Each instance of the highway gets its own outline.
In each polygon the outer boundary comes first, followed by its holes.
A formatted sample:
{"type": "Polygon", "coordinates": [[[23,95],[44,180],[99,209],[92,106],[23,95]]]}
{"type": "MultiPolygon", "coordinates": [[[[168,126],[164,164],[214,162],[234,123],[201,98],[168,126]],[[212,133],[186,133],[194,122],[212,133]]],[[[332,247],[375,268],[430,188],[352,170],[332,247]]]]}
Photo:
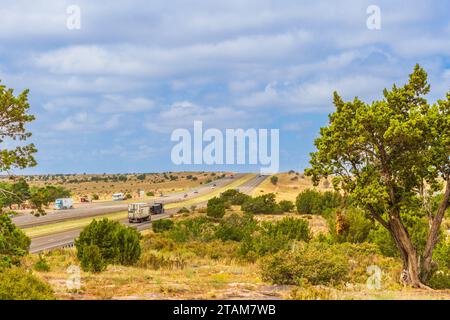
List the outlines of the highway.
{"type": "MultiPolygon", "coordinates": [[[[65,210],[46,210],[46,216],[36,217],[30,214],[25,214],[17,216],[12,219],[16,226],[22,229],[51,224],[71,220],[83,218],[93,217],[106,214],[118,212],[126,210],[130,201],[100,201],[102,202],[80,203],[74,205],[75,209],[65,210]]],[[[132,202],[144,201],[142,202],[160,202],[165,204],[172,203],[194,198],[211,192],[211,189],[214,183],[218,189],[219,188],[223,187],[244,176],[244,174],[236,174],[233,179],[229,178],[224,178],[216,180],[210,183],[198,186],[187,191],[180,192],[161,197],[156,197],[150,200],[142,200],[136,199],[132,202]]]]}
{"type": "MultiPolygon", "coordinates": [[[[58,233],[54,233],[42,236],[33,237],[31,243],[30,252],[35,253],[56,248],[72,246],[75,238],[77,238],[81,231],[81,229],[74,229],[58,233]]],[[[266,176],[261,176],[257,175],[238,187],[239,191],[250,195],[256,187],[266,179],[266,176]]],[[[140,231],[147,229],[151,227],[151,222],[145,222],[137,224],[130,224],[127,218],[119,221],[126,225],[134,227],[140,231]]],[[[152,221],[156,220],[168,218],[179,210],[179,208],[171,208],[173,209],[166,210],[164,214],[156,215],[152,215],[152,221]]],[[[200,187],[195,189],[198,193],[192,193],[189,197],[199,196],[201,193],[206,194],[211,191],[211,186],[204,185],[205,190],[200,190],[200,187]]],[[[215,182],[218,188],[227,185],[226,181],[218,180],[215,182]]],[[[205,201],[194,204],[199,208],[206,206],[206,201],[205,201]]],[[[235,175],[235,179],[224,179],[222,180],[234,181],[243,175],[235,175]]],[[[173,202],[181,201],[178,195],[173,202]]],[[[124,204],[124,207],[120,210],[122,211],[127,208],[127,204],[124,204]]],[[[181,195],[183,196],[182,200],[189,199],[184,197],[185,192],[181,195]]],[[[170,201],[166,199],[165,203],[170,203],[170,201]]],[[[58,222],[61,220],[55,220],[58,222]]]]}

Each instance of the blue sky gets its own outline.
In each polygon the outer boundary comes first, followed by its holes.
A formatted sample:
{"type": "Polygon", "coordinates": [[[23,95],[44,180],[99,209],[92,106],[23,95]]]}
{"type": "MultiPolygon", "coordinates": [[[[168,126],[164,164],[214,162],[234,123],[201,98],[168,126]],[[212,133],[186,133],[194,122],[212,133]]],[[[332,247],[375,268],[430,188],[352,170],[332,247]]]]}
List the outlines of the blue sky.
{"type": "Polygon", "coordinates": [[[444,96],[450,88],[450,4],[446,1],[150,1],[91,1],[0,0],[0,78],[2,83],[19,91],[29,87],[31,111],[38,119],[29,127],[39,151],[37,155],[38,166],[23,173],[121,172],[150,172],[176,170],[228,170],[247,171],[256,169],[249,166],[177,166],[171,163],[170,152],[174,144],[169,139],[174,128],[192,128],[194,120],[203,120],[204,127],[223,128],[280,128],[280,170],[302,170],[308,164],[308,155],[313,149],[313,140],[321,126],[327,124],[327,114],[334,109],[330,99],[335,89],[348,100],[356,96],[368,101],[378,98],[385,87],[404,82],[415,64],[419,63],[427,70],[432,88],[429,99],[433,101],[444,96]],[[381,30],[370,30],[366,27],[367,7],[373,3],[381,8],[381,30]],[[81,8],[81,30],[70,30],[66,27],[67,7],[74,4],[81,8]]]}

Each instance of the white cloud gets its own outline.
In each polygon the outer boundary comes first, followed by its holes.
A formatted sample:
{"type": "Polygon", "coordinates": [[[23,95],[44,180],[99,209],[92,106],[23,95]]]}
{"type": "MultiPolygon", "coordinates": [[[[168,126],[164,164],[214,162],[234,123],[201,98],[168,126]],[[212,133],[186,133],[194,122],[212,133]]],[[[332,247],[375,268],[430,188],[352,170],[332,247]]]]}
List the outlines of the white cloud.
{"type": "Polygon", "coordinates": [[[161,111],[156,115],[148,118],[145,122],[145,127],[152,131],[163,133],[167,133],[177,128],[183,128],[192,129],[194,121],[203,121],[205,127],[214,128],[235,128],[246,127],[253,121],[257,120],[258,116],[254,115],[251,116],[245,112],[228,107],[205,107],[194,104],[188,101],[182,101],[174,103],[166,109],[161,111]]]}
{"type": "Polygon", "coordinates": [[[152,100],[142,97],[134,97],[130,98],[118,95],[104,95],[101,103],[97,109],[97,111],[104,113],[129,113],[147,111],[152,109],[155,104],[152,100]]]}
{"type": "Polygon", "coordinates": [[[98,131],[112,129],[118,126],[120,117],[119,115],[113,115],[109,118],[101,117],[101,118],[94,114],[86,112],[79,112],[72,115],[68,116],[60,122],[56,123],[53,128],[58,131],[73,131],[77,132],[98,131]]]}

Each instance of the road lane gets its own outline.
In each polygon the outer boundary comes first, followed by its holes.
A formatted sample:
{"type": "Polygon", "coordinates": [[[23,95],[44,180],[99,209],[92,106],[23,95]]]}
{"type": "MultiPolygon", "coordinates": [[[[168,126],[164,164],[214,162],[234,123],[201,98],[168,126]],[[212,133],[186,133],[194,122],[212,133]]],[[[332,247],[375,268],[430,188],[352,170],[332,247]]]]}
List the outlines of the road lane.
{"type": "MultiPolygon", "coordinates": [[[[73,246],[74,242],[74,239],[78,237],[82,229],[78,229],[72,230],[32,238],[30,249],[30,253],[35,253],[56,248],[73,246]]],[[[238,187],[239,191],[250,195],[255,188],[267,178],[267,176],[255,176],[255,177],[244,183],[238,187]]],[[[123,224],[134,227],[140,231],[147,229],[151,227],[151,222],[146,222],[138,224],[132,224],[128,222],[128,218],[120,221],[123,224]]],[[[152,221],[168,218],[177,212],[179,208],[168,209],[164,214],[156,215],[152,215],[152,221]]],[[[207,200],[196,204],[197,208],[206,207],[207,200]]]]}
{"type": "MultiPolygon", "coordinates": [[[[128,206],[128,202],[116,201],[107,201],[103,202],[99,202],[79,204],[77,208],[66,210],[48,210],[45,216],[38,217],[28,214],[15,217],[12,219],[16,226],[22,229],[56,223],[76,219],[92,217],[127,210],[128,206]]],[[[165,204],[169,203],[173,203],[195,198],[210,192],[213,185],[215,184],[218,189],[232,183],[245,175],[246,174],[235,174],[233,179],[229,178],[224,178],[216,180],[210,183],[198,186],[187,191],[172,194],[162,197],[158,197],[150,200],[141,200],[146,202],[161,202],[165,204]],[[187,194],[187,198],[183,196],[187,194]]],[[[135,203],[140,200],[136,199],[135,203]]]]}

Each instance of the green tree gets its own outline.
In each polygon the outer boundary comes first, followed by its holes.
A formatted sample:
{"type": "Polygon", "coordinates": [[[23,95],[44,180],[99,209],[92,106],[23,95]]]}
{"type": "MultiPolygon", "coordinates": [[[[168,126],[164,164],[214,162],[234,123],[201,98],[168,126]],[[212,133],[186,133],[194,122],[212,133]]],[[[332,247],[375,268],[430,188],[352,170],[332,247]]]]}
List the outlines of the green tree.
{"type": "Polygon", "coordinates": [[[206,213],[207,211],[207,216],[215,218],[221,218],[224,216],[225,212],[225,205],[224,201],[221,198],[215,197],[207,201],[207,208],[206,213]]]}
{"type": "Polygon", "coordinates": [[[424,97],[430,90],[426,72],[417,64],[407,84],[402,87],[393,86],[391,90],[384,89],[382,100],[366,103],[357,98],[347,103],[335,92],[334,97],[335,112],[329,116],[329,125],[320,129],[320,137],[315,140],[317,151],[311,154],[311,167],[307,171],[317,186],[321,178],[332,176],[334,188],[343,189],[366,214],[387,229],[394,240],[403,261],[404,275],[404,282],[416,287],[424,287],[432,272],[433,266],[432,257],[433,249],[439,241],[440,228],[450,197],[450,91],[445,100],[441,100],[430,106],[424,97]],[[414,243],[412,236],[405,223],[408,216],[421,215],[420,210],[425,212],[430,225],[422,252],[414,243]],[[434,211],[430,203],[433,194],[442,190],[441,180],[445,186],[442,199],[434,211]]]}
{"type": "Polygon", "coordinates": [[[28,254],[30,243],[31,242],[29,237],[25,235],[25,233],[19,229],[14,225],[9,217],[5,214],[0,214],[0,267],[9,267],[12,265],[20,265],[20,258],[28,254]]]}
{"type": "MultiPolygon", "coordinates": [[[[36,118],[32,115],[28,114],[28,110],[30,106],[28,102],[28,96],[29,90],[25,90],[17,96],[14,95],[13,89],[7,89],[4,85],[0,85],[0,144],[7,140],[19,141],[23,142],[30,138],[32,134],[26,130],[25,125],[36,118]]],[[[33,155],[37,151],[33,143],[30,144],[17,146],[13,149],[0,149],[0,172],[6,172],[14,168],[22,169],[37,165],[33,155]]]]}
{"type": "Polygon", "coordinates": [[[273,185],[277,185],[278,181],[278,177],[276,176],[271,176],[270,180],[273,185]]]}

